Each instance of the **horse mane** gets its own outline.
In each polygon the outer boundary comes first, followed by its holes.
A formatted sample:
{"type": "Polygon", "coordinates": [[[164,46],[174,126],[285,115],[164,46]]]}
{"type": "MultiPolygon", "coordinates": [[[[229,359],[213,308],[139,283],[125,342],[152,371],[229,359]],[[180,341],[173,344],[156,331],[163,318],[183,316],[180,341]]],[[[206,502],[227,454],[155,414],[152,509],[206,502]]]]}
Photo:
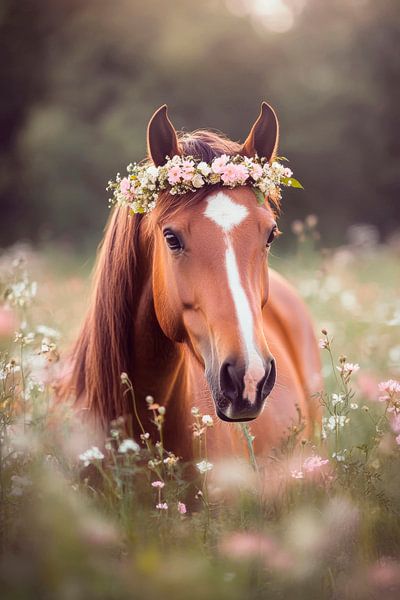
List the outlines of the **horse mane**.
{"type": "MultiPolygon", "coordinates": [[[[209,191],[204,188],[196,192],[174,197],[167,192],[160,194],[152,220],[143,215],[129,216],[126,209],[114,208],[106,228],[104,238],[99,248],[94,274],[93,288],[89,310],[73,352],[73,368],[69,385],[78,401],[83,400],[84,405],[103,428],[107,428],[111,420],[131,412],[128,403],[129,399],[122,392],[120,375],[125,371],[132,380],[133,364],[135,307],[140,293],[142,273],[140,268],[145,260],[149,266],[151,259],[151,235],[149,241],[147,255],[143,256],[143,249],[139,252],[140,235],[152,232],[149,227],[143,228],[143,222],[159,221],[180,208],[201,200],[209,191]]],[[[184,154],[209,162],[223,154],[234,154],[240,152],[240,144],[225,138],[222,134],[208,130],[198,130],[191,133],[179,133],[179,144],[184,154]]]]}

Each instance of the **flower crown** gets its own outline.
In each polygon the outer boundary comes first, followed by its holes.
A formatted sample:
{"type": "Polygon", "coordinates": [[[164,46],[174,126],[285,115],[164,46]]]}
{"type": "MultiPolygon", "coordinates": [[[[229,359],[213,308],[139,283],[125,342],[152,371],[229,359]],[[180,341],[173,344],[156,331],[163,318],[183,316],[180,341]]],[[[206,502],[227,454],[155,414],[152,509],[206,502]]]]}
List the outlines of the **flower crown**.
{"type": "Polygon", "coordinates": [[[281,195],[281,186],[290,186],[296,188],[302,188],[301,184],[293,178],[291,169],[276,161],[269,163],[267,159],[256,156],[252,158],[239,155],[228,155],[224,154],[215,158],[209,163],[190,156],[182,156],[176,155],[168,159],[164,165],[158,167],[151,165],[132,163],[127,167],[127,176],[123,177],[118,173],[115,181],[109,181],[107,189],[114,193],[109,203],[129,208],[132,213],[147,213],[154,209],[160,192],[169,189],[169,193],[173,195],[181,195],[198,190],[206,185],[218,184],[231,188],[246,185],[252,186],[260,204],[264,203],[265,197],[269,197],[274,202],[279,202],[281,195]]]}

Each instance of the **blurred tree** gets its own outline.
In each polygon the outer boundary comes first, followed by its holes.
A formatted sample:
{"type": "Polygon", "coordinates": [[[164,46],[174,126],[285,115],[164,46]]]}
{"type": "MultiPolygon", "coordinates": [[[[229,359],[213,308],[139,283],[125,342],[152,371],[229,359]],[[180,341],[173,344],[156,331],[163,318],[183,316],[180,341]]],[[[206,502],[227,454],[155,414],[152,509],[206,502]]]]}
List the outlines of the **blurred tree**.
{"type": "Polygon", "coordinates": [[[399,215],[397,164],[399,148],[398,104],[399,87],[395,85],[399,66],[399,23],[396,17],[396,0],[384,0],[378,5],[370,0],[289,0],[279,3],[295,21],[280,34],[268,29],[268,16],[256,14],[269,0],[204,0],[200,3],[127,0],[29,0],[21,4],[5,0],[0,15],[0,36],[3,50],[0,71],[3,92],[0,102],[0,122],[6,133],[1,141],[0,194],[3,208],[0,243],[7,244],[22,236],[37,240],[45,236],[70,239],[80,243],[98,238],[107,215],[107,196],[104,190],[106,180],[132,160],[143,158],[145,151],[145,126],[154,108],[167,101],[175,126],[190,129],[206,126],[221,129],[234,139],[244,139],[263,98],[277,107],[282,126],[281,153],[290,157],[292,166],[307,189],[301,194],[290,191],[285,195],[283,225],[312,211],[319,215],[325,243],[341,242],[347,227],[357,221],[376,223],[384,234],[394,228],[399,215]]]}

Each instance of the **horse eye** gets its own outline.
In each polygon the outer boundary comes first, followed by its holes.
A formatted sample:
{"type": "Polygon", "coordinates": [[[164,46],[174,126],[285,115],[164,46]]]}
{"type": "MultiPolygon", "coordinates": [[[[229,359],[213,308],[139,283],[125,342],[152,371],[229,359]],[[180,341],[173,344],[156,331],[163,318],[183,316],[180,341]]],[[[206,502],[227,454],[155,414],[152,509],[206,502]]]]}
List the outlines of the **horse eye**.
{"type": "Polygon", "coordinates": [[[276,237],[278,233],[277,225],[276,227],[275,225],[271,231],[266,244],[267,247],[270,247],[272,243],[276,237]]]}
{"type": "Polygon", "coordinates": [[[166,230],[164,233],[164,237],[168,246],[171,251],[177,252],[183,249],[183,246],[181,242],[177,236],[172,232],[170,230],[166,230]]]}

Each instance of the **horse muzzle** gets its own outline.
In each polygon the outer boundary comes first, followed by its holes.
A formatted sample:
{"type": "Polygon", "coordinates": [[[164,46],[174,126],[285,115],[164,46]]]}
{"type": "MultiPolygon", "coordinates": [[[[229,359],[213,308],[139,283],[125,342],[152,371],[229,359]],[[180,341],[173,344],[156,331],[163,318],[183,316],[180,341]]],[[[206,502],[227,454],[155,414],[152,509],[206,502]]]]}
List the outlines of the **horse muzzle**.
{"type": "Polygon", "coordinates": [[[245,384],[245,367],[232,360],[225,360],[220,369],[218,391],[214,396],[217,414],[220,419],[229,422],[243,422],[253,420],[260,414],[264,406],[266,399],[273,389],[276,379],[276,369],[275,360],[271,357],[266,365],[264,374],[260,380],[254,383],[254,392],[253,397],[249,397],[247,387],[245,384]]]}

